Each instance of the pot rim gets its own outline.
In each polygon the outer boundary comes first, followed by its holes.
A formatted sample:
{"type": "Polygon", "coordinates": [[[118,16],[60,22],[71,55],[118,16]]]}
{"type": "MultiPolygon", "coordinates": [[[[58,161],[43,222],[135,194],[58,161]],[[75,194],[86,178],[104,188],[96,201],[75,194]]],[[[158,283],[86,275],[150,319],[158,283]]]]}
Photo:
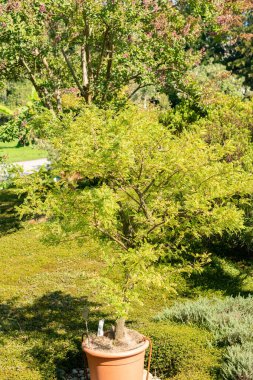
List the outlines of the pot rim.
{"type": "Polygon", "coordinates": [[[147,340],[145,340],[142,345],[136,348],[126,351],[118,352],[114,353],[96,350],[91,348],[89,348],[86,346],[86,342],[83,342],[82,344],[82,348],[85,353],[96,357],[107,358],[115,358],[115,359],[119,358],[130,357],[138,354],[147,349],[149,345],[149,341],[147,340]]]}

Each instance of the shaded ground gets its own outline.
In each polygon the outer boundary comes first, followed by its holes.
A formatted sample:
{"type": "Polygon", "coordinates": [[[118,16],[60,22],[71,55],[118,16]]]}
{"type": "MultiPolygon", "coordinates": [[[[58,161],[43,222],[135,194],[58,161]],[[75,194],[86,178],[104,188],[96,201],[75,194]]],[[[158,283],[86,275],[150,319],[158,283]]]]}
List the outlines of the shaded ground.
{"type": "MultiPolygon", "coordinates": [[[[62,380],[62,370],[69,372],[75,368],[81,368],[83,364],[80,346],[81,336],[85,329],[84,321],[82,315],[84,307],[88,305],[90,309],[89,330],[96,330],[98,321],[102,317],[106,318],[107,327],[111,326],[112,321],[108,320],[104,309],[97,303],[97,293],[89,281],[97,277],[101,264],[96,258],[99,248],[94,241],[87,240],[83,246],[79,246],[72,241],[56,246],[45,246],[40,241],[42,234],[40,225],[21,227],[14,208],[20,201],[12,190],[0,192],[0,221],[1,225],[0,256],[0,380],[62,380]]],[[[142,297],[143,305],[137,306],[131,316],[131,326],[145,332],[152,317],[175,299],[208,294],[212,295],[245,294],[253,291],[252,266],[249,262],[234,262],[224,259],[216,258],[210,267],[207,267],[200,277],[196,275],[186,279],[179,276],[174,279],[178,284],[178,295],[161,296],[159,289],[144,289],[142,297]]],[[[185,332],[182,327],[176,327],[175,340],[176,342],[182,330],[182,342],[186,341],[185,332]]],[[[190,343],[195,335],[194,331],[189,338],[190,343]]],[[[153,326],[155,333],[159,330],[159,326],[153,326]]],[[[181,342],[176,350],[181,350],[181,342]]],[[[179,351],[174,350],[176,358],[179,351]]],[[[160,354],[154,351],[154,357],[160,354]]],[[[162,332],[163,340],[166,332],[162,332]]],[[[171,368],[176,367],[172,362],[171,368]]],[[[162,351],[161,361],[164,355],[162,351]]]]}
{"type": "MultiPolygon", "coordinates": [[[[32,304],[17,306],[16,299],[12,299],[0,304],[0,320],[2,343],[9,341],[11,350],[13,342],[18,342],[17,348],[24,354],[23,372],[26,370],[25,376],[36,376],[39,369],[41,379],[61,379],[63,371],[71,371],[72,368],[83,368],[83,358],[80,349],[81,336],[84,330],[84,322],[81,317],[84,306],[95,307],[84,297],[75,297],[60,291],[55,291],[47,293],[41,297],[35,299],[32,304]]],[[[16,364],[16,368],[7,368],[6,373],[2,372],[1,379],[9,372],[12,380],[14,369],[19,373],[19,366],[16,364]]],[[[94,314],[91,313],[89,322],[90,328],[95,328],[94,319],[94,314]]],[[[13,352],[15,358],[17,353],[13,352]]]]}
{"type": "Polygon", "coordinates": [[[216,293],[226,296],[235,296],[239,294],[246,296],[253,293],[253,271],[252,260],[231,260],[214,256],[212,260],[212,264],[206,267],[202,273],[203,274],[194,274],[187,280],[188,288],[189,286],[187,297],[193,292],[194,295],[202,295],[216,293]]]}
{"type": "Polygon", "coordinates": [[[20,228],[20,220],[17,213],[15,209],[15,207],[21,204],[22,202],[22,198],[19,198],[17,194],[16,195],[15,190],[9,189],[11,190],[0,190],[0,237],[4,235],[5,234],[14,232],[20,228]]]}

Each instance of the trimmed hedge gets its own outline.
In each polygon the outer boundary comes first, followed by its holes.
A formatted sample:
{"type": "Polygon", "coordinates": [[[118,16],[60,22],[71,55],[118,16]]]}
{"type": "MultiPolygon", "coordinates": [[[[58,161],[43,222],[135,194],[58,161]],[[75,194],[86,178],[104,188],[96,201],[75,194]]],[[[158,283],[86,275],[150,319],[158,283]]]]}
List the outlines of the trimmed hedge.
{"type": "Polygon", "coordinates": [[[197,327],[172,325],[161,323],[151,323],[140,331],[152,339],[153,345],[153,350],[151,366],[151,372],[164,379],[183,380],[210,380],[215,378],[214,375],[218,367],[218,363],[220,355],[220,351],[210,347],[209,342],[211,339],[211,334],[197,327]]]}
{"type": "Polygon", "coordinates": [[[238,297],[227,297],[223,299],[213,298],[214,299],[200,298],[196,301],[189,301],[182,303],[177,303],[172,307],[164,310],[156,319],[164,321],[164,320],[177,322],[185,324],[197,325],[207,329],[212,333],[212,341],[218,347],[224,347],[224,353],[221,364],[220,369],[221,378],[225,380],[253,380],[253,333],[252,329],[253,321],[253,296],[249,295],[248,297],[236,296],[238,297]]]}

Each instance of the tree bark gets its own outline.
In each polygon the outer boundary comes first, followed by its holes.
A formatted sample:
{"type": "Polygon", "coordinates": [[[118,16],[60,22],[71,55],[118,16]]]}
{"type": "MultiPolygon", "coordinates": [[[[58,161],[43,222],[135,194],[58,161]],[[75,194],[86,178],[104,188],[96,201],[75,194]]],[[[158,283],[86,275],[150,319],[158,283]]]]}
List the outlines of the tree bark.
{"type": "Polygon", "coordinates": [[[47,61],[45,57],[44,58],[43,56],[42,61],[47,71],[52,82],[56,82],[57,83],[57,87],[54,93],[55,94],[55,98],[58,112],[62,112],[62,108],[61,95],[59,83],[58,79],[56,78],[47,61]]]}
{"type": "Polygon", "coordinates": [[[64,49],[61,49],[62,53],[66,63],[73,78],[80,92],[81,96],[85,98],[85,94],[81,85],[76,75],[74,70],[68,57],[64,49]]]}
{"type": "Polygon", "coordinates": [[[83,88],[85,99],[88,105],[90,102],[89,83],[89,81],[88,66],[86,54],[86,50],[85,46],[82,46],[81,51],[82,70],[82,76],[83,88]]]}
{"type": "Polygon", "coordinates": [[[116,321],[115,336],[115,340],[124,340],[125,336],[125,319],[123,318],[121,318],[116,321]]]}
{"type": "Polygon", "coordinates": [[[19,59],[20,60],[28,75],[30,80],[39,96],[44,103],[46,107],[52,111],[54,114],[54,109],[52,104],[49,99],[49,94],[48,94],[46,89],[42,89],[38,84],[34,75],[28,64],[23,57],[19,59]]]}
{"type": "Polygon", "coordinates": [[[85,15],[84,14],[85,28],[83,33],[84,35],[84,43],[81,49],[82,72],[83,88],[87,104],[91,104],[91,99],[90,84],[92,76],[91,63],[91,56],[89,43],[90,35],[90,28],[89,23],[85,15]]]}

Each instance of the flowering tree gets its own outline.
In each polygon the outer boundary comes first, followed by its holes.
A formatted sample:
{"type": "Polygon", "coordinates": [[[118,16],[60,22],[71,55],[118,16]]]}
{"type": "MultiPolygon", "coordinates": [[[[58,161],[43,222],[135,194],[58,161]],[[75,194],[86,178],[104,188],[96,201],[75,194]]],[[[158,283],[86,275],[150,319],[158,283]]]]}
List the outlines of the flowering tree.
{"type": "Polygon", "coordinates": [[[234,8],[213,0],[207,3],[202,0],[182,1],[148,0],[139,1],[129,0],[119,1],[85,0],[46,0],[42,2],[38,0],[3,0],[0,9],[0,75],[4,78],[29,78],[43,102],[49,108],[61,111],[61,97],[63,90],[67,88],[77,90],[87,103],[104,104],[114,99],[130,97],[140,88],[155,85],[158,90],[166,92],[172,87],[184,92],[183,75],[187,68],[198,64],[202,53],[191,48],[205,30],[212,25],[218,35],[224,28],[220,3],[223,4],[228,13],[234,13],[234,8]]]}

